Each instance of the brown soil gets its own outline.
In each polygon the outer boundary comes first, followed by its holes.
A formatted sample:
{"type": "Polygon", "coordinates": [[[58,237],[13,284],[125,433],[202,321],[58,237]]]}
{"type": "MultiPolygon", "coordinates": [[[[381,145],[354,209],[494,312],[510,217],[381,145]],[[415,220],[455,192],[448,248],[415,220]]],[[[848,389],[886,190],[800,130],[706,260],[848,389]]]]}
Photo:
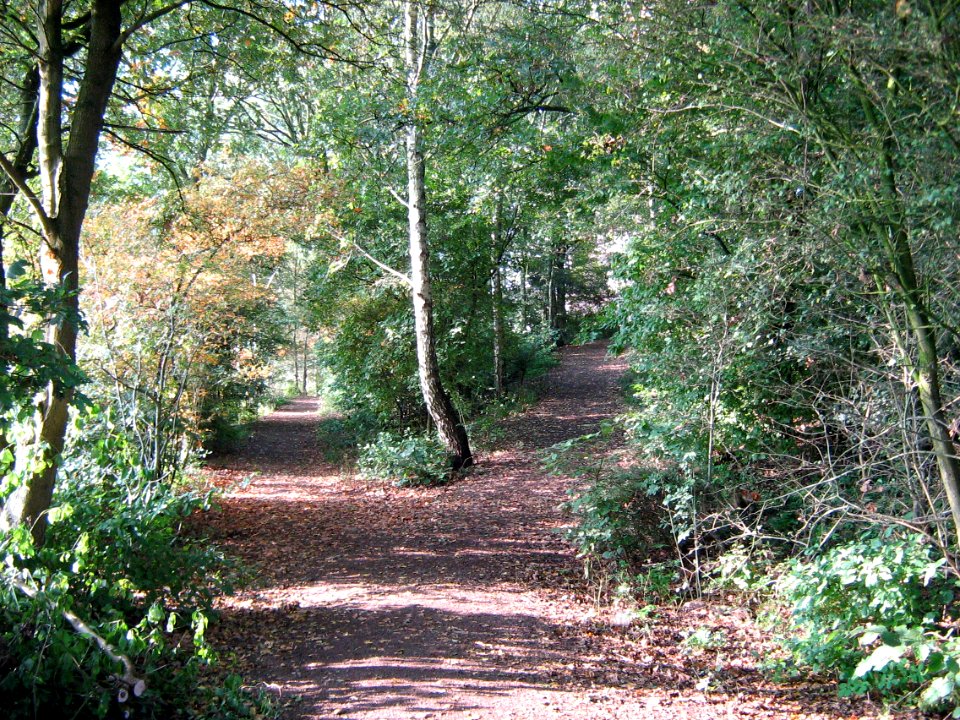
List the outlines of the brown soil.
{"type": "Polygon", "coordinates": [[[649,619],[624,628],[613,621],[612,611],[595,607],[572,548],[557,531],[570,521],[559,508],[572,481],[543,473],[538,452],[554,443],[595,430],[599,422],[620,412],[618,380],[626,364],[606,357],[604,345],[564,348],[561,365],[552,373],[542,402],[504,424],[504,438],[497,449],[481,449],[476,469],[445,488],[405,489],[365,482],[327,463],[316,439],[317,402],[308,398],[296,399],[259,423],[245,449],[209,468],[214,481],[228,484],[253,473],[252,483],[227,495],[220,508],[200,521],[210,536],[256,569],[257,585],[224,601],[222,621],[212,633],[214,641],[245,677],[277,697],[287,718],[348,718],[376,720],[409,718],[598,720],[604,718],[868,718],[883,714],[867,701],[838,701],[833,685],[814,682],[779,684],[767,680],[758,668],[773,648],[738,599],[660,606],[649,619]],[[697,628],[708,628],[716,647],[686,648],[680,641],[697,628]]]}

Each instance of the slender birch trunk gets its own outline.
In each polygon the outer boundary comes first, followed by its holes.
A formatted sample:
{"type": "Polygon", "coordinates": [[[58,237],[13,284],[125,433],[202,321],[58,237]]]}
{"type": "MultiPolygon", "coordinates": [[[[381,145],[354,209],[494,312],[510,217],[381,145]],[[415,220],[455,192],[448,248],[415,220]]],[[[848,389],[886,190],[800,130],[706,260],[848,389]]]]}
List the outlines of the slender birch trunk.
{"type": "Polygon", "coordinates": [[[560,347],[565,344],[566,316],[566,264],[568,248],[566,244],[559,244],[554,249],[551,257],[548,293],[548,314],[549,326],[556,334],[557,343],[560,347]]]}
{"type": "Polygon", "coordinates": [[[408,200],[409,250],[411,266],[411,290],[414,314],[419,379],[426,407],[442,441],[450,453],[454,470],[471,465],[473,461],[466,430],[441,382],[435,339],[426,213],[425,166],[421,132],[417,115],[418,86],[433,54],[432,17],[430,8],[422,17],[416,0],[407,0],[405,7],[404,37],[408,112],[409,116],[406,128],[406,160],[408,179],[408,200]]]}
{"type": "Polygon", "coordinates": [[[504,336],[502,277],[500,264],[502,259],[503,235],[502,198],[498,198],[495,208],[494,227],[492,242],[491,302],[492,306],[494,390],[497,397],[503,395],[504,389],[504,360],[503,356],[504,336]]]}

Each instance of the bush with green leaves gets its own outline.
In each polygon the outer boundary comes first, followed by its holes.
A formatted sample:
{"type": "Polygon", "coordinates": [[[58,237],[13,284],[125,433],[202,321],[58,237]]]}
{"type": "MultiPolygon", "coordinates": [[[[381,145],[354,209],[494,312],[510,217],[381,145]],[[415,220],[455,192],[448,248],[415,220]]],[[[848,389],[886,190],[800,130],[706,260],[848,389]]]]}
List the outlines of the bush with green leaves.
{"type": "Polygon", "coordinates": [[[513,337],[511,342],[508,346],[504,370],[505,379],[508,387],[513,388],[523,387],[527,383],[543,376],[553,367],[558,364],[559,359],[554,351],[556,346],[556,336],[550,332],[513,337]]]}
{"type": "Polygon", "coordinates": [[[566,536],[576,546],[587,577],[603,586],[613,581],[620,585],[641,586],[644,581],[635,574],[652,550],[662,545],[662,538],[656,536],[656,525],[649,522],[656,503],[651,499],[658,491],[657,474],[636,468],[621,468],[619,455],[605,447],[614,432],[614,424],[604,424],[599,432],[558,443],[547,450],[543,457],[544,466],[550,473],[572,477],[580,482],[569,492],[571,498],[560,506],[574,516],[575,524],[566,530],[566,536]]]}
{"type": "Polygon", "coordinates": [[[348,458],[355,458],[357,446],[368,443],[375,431],[376,425],[376,419],[371,414],[358,411],[347,416],[329,416],[321,418],[317,424],[317,438],[326,460],[330,462],[342,462],[348,458]]]}
{"type": "Polygon", "coordinates": [[[424,486],[444,484],[449,481],[451,476],[450,463],[446,450],[436,438],[413,434],[409,432],[402,434],[380,432],[374,441],[361,447],[358,463],[361,474],[369,479],[384,480],[390,481],[399,486],[424,486]]]}
{"type": "Polygon", "coordinates": [[[48,317],[75,324],[81,329],[85,328],[84,322],[70,307],[68,291],[62,287],[49,287],[30,275],[28,262],[19,259],[6,267],[4,281],[0,283],[0,431],[6,431],[10,420],[5,413],[29,413],[33,411],[29,399],[51,383],[61,391],[74,389],[86,382],[83,371],[59,349],[45,340],[42,331],[30,328],[23,317],[48,317]]]}
{"type": "Polygon", "coordinates": [[[921,688],[920,703],[938,709],[951,702],[960,709],[960,647],[950,609],[958,588],[957,578],[944,572],[944,562],[922,535],[899,533],[890,528],[882,533],[874,532],[837,546],[807,561],[795,560],[779,589],[792,608],[792,620],[801,633],[786,642],[797,664],[819,672],[833,673],[841,680],[841,693],[851,695],[877,691],[889,698],[902,698],[921,688]]]}
{"type": "MultiPolygon", "coordinates": [[[[44,546],[36,548],[26,527],[0,533],[0,688],[8,718],[58,717],[241,718],[269,711],[263,699],[236,686],[226,698],[216,679],[215,656],[205,637],[215,595],[229,591],[235,572],[218,551],[201,541],[187,538],[181,530],[187,516],[210,505],[211,495],[184,491],[146,475],[135,462],[137,450],[122,434],[105,430],[110,425],[91,408],[79,419],[85,430],[96,424],[100,432],[78,432],[63,465],[44,546]],[[144,680],[147,688],[139,695],[129,678],[144,680]],[[116,659],[121,655],[132,663],[128,667],[116,659]]],[[[24,467],[7,452],[3,469],[5,490],[15,486],[24,467]]]]}
{"type": "Polygon", "coordinates": [[[637,553],[642,552],[648,545],[643,529],[649,524],[648,484],[644,476],[631,473],[617,473],[599,477],[584,490],[571,492],[572,498],[562,505],[576,517],[577,523],[567,531],[567,537],[578,547],[578,554],[585,562],[632,561],[637,553]]]}

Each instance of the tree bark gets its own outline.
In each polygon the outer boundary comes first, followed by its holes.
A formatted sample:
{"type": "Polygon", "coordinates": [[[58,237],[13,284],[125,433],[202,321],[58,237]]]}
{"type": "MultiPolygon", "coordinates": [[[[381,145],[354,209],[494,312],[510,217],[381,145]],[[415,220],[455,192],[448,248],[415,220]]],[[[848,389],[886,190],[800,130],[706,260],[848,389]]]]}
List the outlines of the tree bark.
{"type": "MultiPolygon", "coordinates": [[[[75,360],[79,310],[78,282],[80,232],[88,205],[98,146],[106,109],[116,77],[121,53],[121,0],[92,0],[89,44],[80,87],[72,113],[68,141],[64,152],[62,134],[64,45],[62,39],[62,0],[41,0],[38,6],[39,23],[38,38],[40,74],[38,136],[41,206],[38,211],[43,229],[41,268],[45,282],[67,290],[68,319],[48,326],[47,339],[71,360],[75,360]]],[[[35,544],[42,545],[45,535],[47,511],[51,504],[59,460],[63,448],[72,391],[51,385],[40,407],[37,437],[43,449],[45,466],[12,494],[3,509],[6,523],[29,525],[35,544]]]]}
{"type": "MultiPolygon", "coordinates": [[[[950,436],[941,393],[939,374],[939,355],[933,322],[923,303],[920,286],[915,272],[912,253],[905,230],[902,225],[892,230],[893,237],[885,238],[893,272],[896,278],[905,313],[907,325],[917,347],[917,358],[915,363],[907,355],[904,360],[910,363],[924,415],[924,423],[932,445],[942,486],[947,498],[959,547],[960,543],[960,464],[955,446],[950,436]]],[[[891,233],[890,228],[883,229],[891,233]]]]}
{"type": "MultiPolygon", "coordinates": [[[[902,195],[898,186],[895,152],[896,143],[888,125],[882,121],[859,75],[854,73],[860,91],[860,102],[868,122],[878,135],[877,161],[881,177],[878,231],[906,318],[907,327],[917,346],[917,357],[915,363],[903,347],[904,361],[910,365],[924,415],[924,422],[937,463],[941,484],[947,499],[959,548],[960,544],[960,460],[950,435],[940,388],[938,347],[934,322],[926,306],[915,266],[906,215],[901,204],[902,195]]],[[[896,103],[896,86],[890,90],[890,103],[896,103]]]]}
{"type": "Polygon", "coordinates": [[[308,365],[309,347],[309,332],[305,329],[304,333],[303,350],[302,381],[302,391],[304,395],[308,395],[308,371],[309,363],[308,365]]]}
{"type": "Polygon", "coordinates": [[[407,78],[407,99],[409,116],[406,127],[406,160],[408,180],[408,226],[411,269],[411,288],[414,316],[419,380],[426,407],[437,428],[438,434],[450,454],[453,468],[458,469],[473,464],[473,459],[466,430],[448,395],[442,385],[436,350],[426,213],[425,166],[421,135],[417,114],[417,97],[421,74],[427,66],[432,53],[432,21],[430,16],[421,17],[416,0],[407,0],[405,7],[404,37],[407,78]]]}
{"type": "Polygon", "coordinates": [[[491,288],[493,345],[494,390],[497,397],[502,396],[504,391],[504,360],[503,355],[504,337],[502,276],[500,266],[502,258],[501,254],[503,232],[502,227],[502,200],[498,198],[495,210],[492,256],[491,288]]]}
{"type": "Polygon", "coordinates": [[[561,243],[554,248],[551,260],[548,291],[548,313],[549,327],[555,333],[557,345],[562,346],[567,341],[565,336],[567,315],[566,310],[566,263],[568,248],[566,244],[561,243]]]}

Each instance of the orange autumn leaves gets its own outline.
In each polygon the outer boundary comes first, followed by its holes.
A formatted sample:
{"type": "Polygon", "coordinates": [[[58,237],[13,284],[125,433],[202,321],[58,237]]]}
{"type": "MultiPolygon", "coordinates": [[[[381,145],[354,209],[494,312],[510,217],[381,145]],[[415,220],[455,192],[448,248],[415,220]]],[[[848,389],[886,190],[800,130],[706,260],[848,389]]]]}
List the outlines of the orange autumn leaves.
{"type": "Polygon", "coordinates": [[[312,168],[247,164],[228,172],[204,172],[195,186],[172,199],[140,198],[96,207],[88,221],[82,261],[83,304],[91,334],[84,353],[89,369],[104,374],[109,384],[153,398],[156,403],[172,402],[190,426],[201,423],[205,396],[221,394],[224,387],[257,386],[269,377],[272,361],[283,341],[283,314],[279,308],[284,263],[292,243],[309,243],[306,233],[320,210],[329,204],[331,192],[312,168]]]}

